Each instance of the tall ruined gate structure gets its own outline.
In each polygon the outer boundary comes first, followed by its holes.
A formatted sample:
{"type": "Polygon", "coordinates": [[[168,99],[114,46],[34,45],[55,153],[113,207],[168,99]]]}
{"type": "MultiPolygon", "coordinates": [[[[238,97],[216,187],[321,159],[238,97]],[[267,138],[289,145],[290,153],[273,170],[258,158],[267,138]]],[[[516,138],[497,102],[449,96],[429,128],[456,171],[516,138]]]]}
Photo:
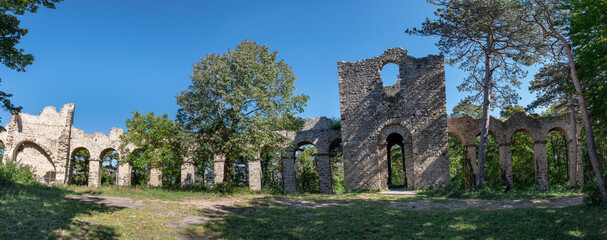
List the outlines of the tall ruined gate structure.
{"type": "Polygon", "coordinates": [[[422,58],[414,58],[401,48],[387,49],[381,56],[354,62],[338,62],[338,76],[342,125],[343,160],[345,175],[346,189],[384,189],[388,187],[389,169],[388,157],[390,145],[399,144],[404,150],[404,164],[407,188],[414,189],[428,186],[439,187],[446,185],[449,180],[449,160],[448,155],[446,102],[444,61],[442,56],[429,56],[422,58]],[[384,85],[379,73],[385,65],[390,63],[398,64],[399,70],[397,82],[391,86],[384,85]]]}
{"type": "MultiPolygon", "coordinates": [[[[331,153],[342,145],[346,189],[386,189],[396,184],[391,173],[392,162],[400,161],[405,176],[403,188],[444,187],[449,181],[448,135],[457,138],[462,142],[468,168],[467,179],[472,179],[477,168],[475,139],[480,133],[480,120],[468,116],[448,118],[446,112],[444,57],[430,55],[423,58],[413,58],[400,48],[391,48],[380,56],[355,62],[337,62],[341,116],[341,129],[336,129],[331,120],[325,117],[304,119],[303,127],[298,131],[286,131],[279,133],[290,139],[281,158],[282,168],[281,176],[284,190],[290,193],[297,192],[297,170],[296,151],[303,145],[315,145],[317,152],[314,157],[320,192],[326,194],[333,193],[331,153]],[[385,64],[396,64],[400,68],[396,84],[387,87],[382,81],[380,73],[385,64]],[[402,157],[391,159],[391,149],[399,149],[402,157]]],[[[22,113],[13,115],[4,132],[0,132],[0,142],[5,150],[2,162],[12,161],[30,167],[38,181],[49,184],[70,184],[73,180],[75,154],[82,150],[87,150],[90,156],[88,167],[88,186],[95,187],[101,185],[103,158],[108,153],[116,151],[119,163],[115,184],[128,187],[133,179],[131,165],[120,161],[139,148],[129,143],[120,153],[122,129],[112,128],[109,134],[99,133],[89,134],[74,127],[74,104],[65,104],[59,111],[54,107],[46,107],[38,116],[22,113]]],[[[535,117],[518,113],[506,120],[490,119],[489,131],[499,144],[499,164],[502,186],[513,186],[515,174],[513,170],[512,135],[521,132],[529,135],[533,141],[535,179],[537,187],[542,190],[549,189],[550,166],[547,157],[547,135],[553,131],[560,132],[566,140],[568,155],[568,174],[570,187],[579,187],[583,185],[583,168],[581,142],[581,127],[567,116],[535,117]]],[[[262,190],[263,177],[260,159],[249,159],[247,174],[250,188],[254,190],[262,190]]],[[[186,187],[195,184],[195,160],[187,156],[182,160],[181,173],[181,184],[186,187]]],[[[226,170],[224,157],[217,155],[214,159],[215,183],[221,183],[226,170]]],[[[150,168],[148,186],[162,186],[162,170],[158,167],[150,168]]]]}

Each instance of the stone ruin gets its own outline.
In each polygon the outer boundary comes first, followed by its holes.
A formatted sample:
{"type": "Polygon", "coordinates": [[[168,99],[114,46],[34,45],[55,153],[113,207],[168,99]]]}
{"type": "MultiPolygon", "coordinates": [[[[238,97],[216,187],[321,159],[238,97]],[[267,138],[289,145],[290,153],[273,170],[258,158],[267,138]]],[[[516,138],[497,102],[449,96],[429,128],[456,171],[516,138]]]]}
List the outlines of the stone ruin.
{"type": "MultiPolygon", "coordinates": [[[[304,144],[312,144],[318,149],[315,158],[321,193],[329,194],[333,192],[331,173],[330,151],[342,145],[344,172],[346,189],[388,189],[391,181],[389,148],[395,145],[400,145],[404,159],[405,187],[409,189],[418,189],[426,187],[444,187],[449,181],[448,135],[461,139],[472,174],[476,168],[476,150],[475,140],[480,132],[480,120],[467,117],[447,118],[446,106],[444,60],[442,56],[412,57],[402,48],[391,48],[380,56],[355,62],[337,62],[341,118],[341,130],[333,129],[331,120],[325,117],[305,119],[303,128],[298,131],[281,133],[292,141],[281,161],[283,186],[286,192],[296,192],[295,150],[304,144]],[[383,84],[380,74],[382,68],[389,63],[399,65],[398,81],[390,87],[383,84]]],[[[55,107],[47,107],[37,116],[24,113],[13,115],[5,131],[0,133],[0,140],[4,145],[3,162],[13,161],[19,164],[30,166],[39,181],[48,184],[71,184],[74,154],[85,148],[90,154],[88,185],[94,187],[101,185],[101,159],[108,151],[118,151],[121,144],[119,136],[125,131],[113,127],[108,135],[101,133],[89,134],[73,126],[74,104],[65,104],[58,113],[55,107]]],[[[509,185],[513,183],[511,144],[511,136],[519,131],[529,134],[534,142],[536,181],[539,189],[548,189],[548,169],[546,147],[546,136],[551,131],[562,132],[568,142],[570,186],[579,186],[583,185],[582,156],[579,138],[581,127],[577,127],[578,132],[572,132],[572,122],[566,116],[537,118],[518,114],[504,121],[491,118],[489,130],[499,143],[499,161],[502,174],[502,184],[509,185]],[[578,139],[578,145],[573,144],[574,137],[578,139]]],[[[260,161],[251,161],[248,165],[249,186],[254,190],[259,190],[263,187],[260,161]]],[[[194,185],[194,160],[185,158],[181,168],[181,186],[194,185]]],[[[131,182],[131,167],[127,164],[119,164],[117,185],[129,186],[131,182]]],[[[214,162],[215,182],[220,183],[225,173],[224,160],[221,156],[216,156],[214,162]]],[[[161,186],[162,170],[154,167],[150,172],[149,186],[161,186]]],[[[136,146],[128,145],[127,152],[135,152],[136,146]]],[[[119,159],[129,153],[119,152],[119,159]]]]}

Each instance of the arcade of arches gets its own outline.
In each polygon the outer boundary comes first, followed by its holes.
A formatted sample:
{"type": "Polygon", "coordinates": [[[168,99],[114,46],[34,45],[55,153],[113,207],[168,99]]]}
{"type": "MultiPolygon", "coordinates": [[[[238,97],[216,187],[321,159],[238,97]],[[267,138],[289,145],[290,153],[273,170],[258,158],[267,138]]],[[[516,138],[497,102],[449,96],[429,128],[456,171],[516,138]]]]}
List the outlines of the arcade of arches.
{"type": "MultiPolygon", "coordinates": [[[[314,147],[312,168],[318,178],[318,192],[328,194],[334,192],[333,171],[343,171],[343,181],[346,189],[385,189],[393,187],[417,189],[429,186],[443,188],[449,181],[449,155],[448,136],[458,138],[466,158],[465,165],[468,180],[473,179],[476,168],[476,147],[475,140],[480,131],[480,120],[466,116],[462,117],[447,118],[446,110],[444,60],[442,56],[412,57],[402,48],[391,48],[379,56],[355,62],[337,62],[341,119],[341,129],[335,129],[330,119],[323,117],[305,119],[303,129],[293,132],[280,132],[292,141],[281,158],[282,169],[281,178],[286,192],[296,192],[298,185],[297,177],[296,150],[306,144],[314,147]],[[394,83],[383,84],[380,73],[387,63],[398,66],[398,74],[394,83]],[[338,155],[341,159],[337,165],[330,159],[338,155]]],[[[13,115],[5,131],[0,133],[2,162],[12,161],[30,166],[40,182],[51,184],[84,184],[95,187],[105,183],[128,187],[133,182],[142,182],[137,177],[137,170],[119,162],[127,153],[116,151],[121,144],[119,136],[123,133],[122,129],[112,128],[109,134],[97,133],[89,134],[73,126],[74,104],[65,104],[58,113],[55,107],[46,107],[38,116],[22,113],[13,115]]],[[[583,180],[580,141],[573,141],[580,137],[579,126],[577,132],[572,132],[573,123],[565,116],[535,118],[519,113],[506,120],[491,119],[489,128],[497,143],[500,184],[511,187],[517,177],[513,170],[512,135],[522,132],[530,137],[533,150],[533,160],[526,164],[532,164],[535,183],[539,189],[549,189],[549,164],[546,140],[551,132],[558,132],[564,137],[568,156],[567,176],[571,186],[581,186],[583,180]]],[[[262,168],[259,161],[249,161],[248,166],[249,186],[256,191],[262,188],[262,168]]],[[[185,158],[181,167],[181,186],[193,185],[196,178],[193,158],[185,158]]],[[[226,168],[223,156],[214,156],[214,177],[216,183],[221,183],[226,168]]],[[[149,172],[148,186],[162,186],[162,170],[153,167],[149,172]]],[[[136,152],[136,146],[126,146],[129,153],[136,152]]]]}

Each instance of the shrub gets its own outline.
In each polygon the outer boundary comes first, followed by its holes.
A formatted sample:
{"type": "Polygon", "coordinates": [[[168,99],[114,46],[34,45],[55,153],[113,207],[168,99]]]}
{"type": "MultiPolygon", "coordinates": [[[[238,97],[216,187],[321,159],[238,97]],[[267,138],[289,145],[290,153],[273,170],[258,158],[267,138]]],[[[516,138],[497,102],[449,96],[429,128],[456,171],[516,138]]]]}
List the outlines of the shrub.
{"type": "Polygon", "coordinates": [[[0,185],[6,185],[11,183],[32,184],[37,183],[29,167],[25,166],[20,166],[11,162],[6,163],[0,163],[0,185]]]}

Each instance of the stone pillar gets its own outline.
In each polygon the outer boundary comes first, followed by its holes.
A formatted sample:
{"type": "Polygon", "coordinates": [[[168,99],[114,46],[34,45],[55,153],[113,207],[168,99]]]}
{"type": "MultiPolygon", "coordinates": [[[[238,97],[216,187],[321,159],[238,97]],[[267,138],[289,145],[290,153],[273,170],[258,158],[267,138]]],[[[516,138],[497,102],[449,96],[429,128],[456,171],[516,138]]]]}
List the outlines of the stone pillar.
{"type": "Polygon", "coordinates": [[[389,175],[390,177],[389,172],[390,166],[388,162],[388,156],[387,143],[380,143],[378,146],[377,152],[380,174],[380,188],[383,189],[388,189],[389,175]]]}
{"type": "Polygon", "coordinates": [[[118,171],[119,176],[118,179],[118,186],[130,186],[131,184],[131,165],[128,163],[124,163],[120,164],[119,162],[118,171]]]}
{"type": "Polygon", "coordinates": [[[567,143],[568,154],[569,166],[569,176],[570,186],[573,187],[579,187],[582,185],[578,185],[578,156],[577,152],[578,148],[575,145],[572,140],[568,140],[567,143]]]}
{"type": "Polygon", "coordinates": [[[290,193],[295,193],[296,191],[296,184],[297,184],[296,180],[295,161],[294,157],[290,156],[288,157],[282,157],[283,179],[283,184],[285,192],[290,193]]]}
{"type": "Polygon", "coordinates": [[[414,162],[413,145],[410,143],[406,143],[404,144],[403,145],[403,155],[405,163],[405,169],[406,185],[406,189],[413,190],[411,189],[416,189],[415,180],[415,174],[414,162]]]}
{"type": "Polygon", "coordinates": [[[195,177],[195,168],[194,163],[191,157],[187,157],[189,158],[184,159],[183,163],[181,166],[181,187],[187,187],[192,186],[194,185],[195,177]]]}
{"type": "Polygon", "coordinates": [[[68,182],[68,178],[69,174],[68,175],[69,168],[65,165],[69,164],[66,162],[69,160],[60,158],[54,161],[56,161],[57,162],[56,169],[55,181],[52,183],[59,185],[64,185],[68,182]]]}
{"type": "Polygon", "coordinates": [[[254,191],[258,191],[262,190],[262,172],[261,163],[258,159],[257,161],[249,161],[248,164],[248,178],[250,189],[254,191]]]}
{"type": "Polygon", "coordinates": [[[150,172],[148,183],[148,186],[153,187],[162,187],[162,171],[161,167],[157,166],[153,167],[151,167],[150,172]]]}
{"type": "Polygon", "coordinates": [[[101,160],[97,159],[89,159],[89,171],[88,186],[91,187],[99,187],[101,184],[101,160]]]}
{"type": "Polygon", "coordinates": [[[319,177],[320,193],[323,194],[332,194],[333,192],[332,183],[331,166],[330,157],[328,153],[319,153],[316,155],[317,169],[317,170],[319,177]]]}
{"type": "Polygon", "coordinates": [[[225,174],[229,174],[226,170],[225,162],[225,158],[221,155],[215,155],[214,158],[214,183],[217,184],[223,183],[225,178],[225,174]]]}
{"type": "Polygon", "coordinates": [[[501,185],[506,187],[511,188],[513,181],[513,175],[512,158],[511,145],[510,141],[505,143],[499,143],[499,154],[500,172],[500,176],[501,185]]]}
{"type": "Polygon", "coordinates": [[[464,147],[466,160],[466,164],[464,168],[466,172],[466,181],[465,185],[469,188],[475,186],[476,180],[477,168],[477,164],[476,145],[472,144],[473,145],[465,145],[464,147]]]}
{"type": "Polygon", "coordinates": [[[537,186],[539,190],[547,190],[549,186],[548,175],[547,151],[546,146],[546,141],[535,141],[534,146],[534,155],[536,170],[536,178],[537,186]]]}

